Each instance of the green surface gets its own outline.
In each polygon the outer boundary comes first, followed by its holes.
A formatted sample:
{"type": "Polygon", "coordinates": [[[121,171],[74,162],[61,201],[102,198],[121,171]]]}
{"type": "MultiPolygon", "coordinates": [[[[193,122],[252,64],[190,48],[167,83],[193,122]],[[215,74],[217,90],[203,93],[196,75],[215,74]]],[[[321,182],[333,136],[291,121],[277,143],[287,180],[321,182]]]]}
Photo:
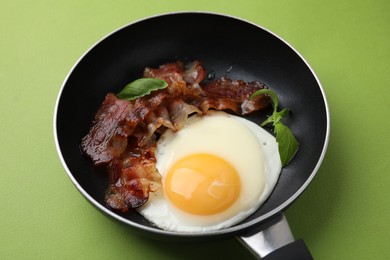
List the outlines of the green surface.
{"type": "Polygon", "coordinates": [[[58,159],[53,136],[53,115],[56,98],[65,77],[75,62],[91,45],[114,29],[141,18],[160,13],[191,10],[210,11],[238,16],[268,28],[292,44],[310,63],[321,81],[327,95],[331,116],[331,136],[327,155],[318,174],[306,191],[288,210],[286,214],[296,237],[304,239],[316,259],[384,259],[390,257],[390,198],[389,194],[390,178],[389,166],[390,92],[390,1],[246,1],[211,1],[207,0],[189,1],[167,1],[159,0],[137,1],[29,1],[1,0],[0,5],[0,163],[1,167],[0,212],[0,259],[223,259],[252,259],[251,255],[234,239],[201,244],[184,244],[164,243],[137,236],[97,212],[74,187],[58,159]]]}

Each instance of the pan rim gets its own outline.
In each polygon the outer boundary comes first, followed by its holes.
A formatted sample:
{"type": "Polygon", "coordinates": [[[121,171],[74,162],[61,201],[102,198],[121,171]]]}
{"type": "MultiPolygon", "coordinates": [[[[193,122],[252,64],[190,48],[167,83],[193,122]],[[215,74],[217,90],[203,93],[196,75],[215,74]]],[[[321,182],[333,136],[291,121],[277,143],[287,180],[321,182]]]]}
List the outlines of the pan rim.
{"type": "Polygon", "coordinates": [[[260,25],[245,19],[235,16],[216,12],[198,11],[179,11],[157,14],[142,18],[126,24],[110,32],[104,36],[85,51],[74,64],[66,76],[62,84],[57,97],[54,110],[53,125],[55,146],[61,162],[69,178],[83,196],[96,207],[104,213],[123,223],[135,228],[160,235],[174,237],[187,237],[192,238],[210,236],[217,236],[229,234],[236,234],[243,230],[250,228],[265,222],[277,214],[282,212],[295,200],[300,196],[315,176],[319,169],[325,156],[329,141],[330,131],[330,117],[328,103],[324,90],[320,81],[313,69],[303,56],[289,43],[275,33],[260,25]],[[111,36],[128,27],[149,20],[167,16],[182,15],[186,14],[199,14],[219,16],[239,21],[256,27],[268,33],[282,42],[295,53],[299,56],[299,57],[309,69],[320,89],[324,103],[326,115],[326,130],[324,144],[320,156],[314,169],[303,185],[287,200],[276,208],[265,214],[250,221],[244,223],[240,223],[234,226],[219,230],[197,233],[176,232],[164,230],[139,224],[121,216],[110,210],[95,200],[77,181],[68,167],[62,154],[58,138],[57,129],[57,117],[59,105],[64,89],[70,77],[80,62],[98,45],[111,36]]]}

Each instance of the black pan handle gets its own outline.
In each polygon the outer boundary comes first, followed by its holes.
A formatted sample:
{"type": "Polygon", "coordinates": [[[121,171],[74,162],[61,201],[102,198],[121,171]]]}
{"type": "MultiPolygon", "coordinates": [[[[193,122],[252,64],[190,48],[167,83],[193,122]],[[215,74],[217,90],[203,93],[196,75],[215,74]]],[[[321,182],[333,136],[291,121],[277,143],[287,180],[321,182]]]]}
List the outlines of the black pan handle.
{"type": "Polygon", "coordinates": [[[259,228],[259,230],[255,230],[236,238],[242,243],[257,257],[260,259],[271,260],[309,260],[313,259],[303,240],[295,240],[284,214],[278,216],[259,228]]]}
{"type": "Polygon", "coordinates": [[[303,240],[300,239],[295,241],[276,250],[267,255],[263,258],[261,259],[268,260],[312,260],[313,258],[306,246],[303,240]]]}

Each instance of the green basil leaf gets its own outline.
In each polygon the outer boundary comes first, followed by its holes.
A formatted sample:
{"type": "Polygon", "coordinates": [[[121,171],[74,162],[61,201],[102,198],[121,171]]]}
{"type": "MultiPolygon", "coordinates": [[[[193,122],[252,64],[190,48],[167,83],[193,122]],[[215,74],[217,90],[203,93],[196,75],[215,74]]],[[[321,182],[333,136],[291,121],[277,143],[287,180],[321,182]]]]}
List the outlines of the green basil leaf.
{"type": "Polygon", "coordinates": [[[262,127],[270,123],[274,123],[275,122],[274,118],[274,114],[272,115],[266,119],[266,120],[261,123],[261,125],[262,127]]]}
{"type": "Polygon", "coordinates": [[[278,144],[280,158],[282,163],[283,167],[287,165],[293,157],[298,150],[299,144],[292,132],[287,126],[282,123],[282,118],[288,115],[289,111],[288,109],[284,109],[278,112],[278,98],[277,94],[273,91],[268,89],[262,89],[253,93],[250,97],[250,100],[257,96],[265,94],[271,97],[271,104],[274,110],[272,115],[265,120],[261,125],[262,126],[272,123],[274,127],[274,132],[276,136],[276,140],[278,144]]]}
{"type": "Polygon", "coordinates": [[[280,121],[278,123],[274,124],[274,131],[276,135],[276,140],[278,143],[280,157],[283,167],[287,165],[294,156],[298,149],[299,145],[298,141],[297,141],[292,132],[289,128],[280,121]]]}
{"type": "Polygon", "coordinates": [[[289,111],[289,109],[285,108],[281,111],[277,113],[280,115],[281,119],[282,118],[288,115],[289,111]]]}
{"type": "Polygon", "coordinates": [[[289,110],[285,108],[281,111],[277,112],[277,110],[275,110],[272,116],[274,121],[273,120],[274,125],[280,122],[282,118],[286,116],[289,112],[289,110]]]}
{"type": "Polygon", "coordinates": [[[153,91],[166,88],[169,85],[164,80],[153,78],[140,78],[130,83],[123,88],[117,95],[118,98],[129,100],[133,100],[137,98],[142,97],[149,94],[153,91]]]}

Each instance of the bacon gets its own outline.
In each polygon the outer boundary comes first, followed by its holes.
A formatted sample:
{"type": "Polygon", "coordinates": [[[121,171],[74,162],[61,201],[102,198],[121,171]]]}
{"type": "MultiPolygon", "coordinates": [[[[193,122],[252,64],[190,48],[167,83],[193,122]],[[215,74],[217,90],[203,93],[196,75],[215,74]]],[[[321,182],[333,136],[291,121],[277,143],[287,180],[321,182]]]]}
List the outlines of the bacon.
{"type": "Polygon", "coordinates": [[[156,69],[146,68],[143,76],[163,79],[168,83],[168,87],[132,101],[120,100],[112,92],[107,95],[96,115],[92,126],[88,134],[82,139],[81,146],[84,153],[92,160],[95,165],[106,164],[108,173],[109,183],[105,198],[106,203],[109,208],[123,211],[143,205],[149,199],[149,193],[158,190],[161,185],[161,177],[155,166],[156,160],[154,154],[157,137],[169,128],[176,132],[184,126],[188,117],[194,113],[201,114],[206,113],[209,109],[228,110],[244,115],[263,108],[269,104],[270,98],[265,95],[258,96],[254,100],[250,100],[250,96],[256,91],[266,86],[259,82],[246,82],[239,80],[235,81],[227,78],[221,78],[201,87],[201,85],[206,73],[198,60],[185,66],[180,62],[170,63],[163,65],[156,69]]]}
{"type": "MultiPolygon", "coordinates": [[[[142,146],[147,143],[147,136],[144,136],[144,125],[148,118],[160,105],[164,103],[167,96],[166,92],[159,92],[157,91],[147,96],[137,99],[133,102],[133,108],[129,111],[127,116],[123,119],[121,123],[121,127],[124,131],[129,133],[128,135],[132,134],[138,137],[138,143],[142,146]],[[132,129],[132,131],[127,131],[127,129],[132,129]]],[[[148,136],[151,137],[153,133],[148,136]]]]}
{"type": "Polygon", "coordinates": [[[137,147],[136,142],[131,144],[125,153],[119,158],[114,159],[108,166],[109,186],[106,192],[105,200],[107,207],[125,212],[130,208],[135,208],[144,204],[149,199],[149,193],[158,190],[161,186],[161,176],[155,166],[156,161],[154,156],[155,144],[148,147],[141,148],[137,147]]]}
{"type": "Polygon", "coordinates": [[[93,125],[90,130],[88,135],[83,138],[81,144],[81,148],[87,156],[88,155],[96,165],[109,162],[115,157],[120,155],[125,149],[127,145],[127,132],[119,127],[120,123],[127,115],[130,110],[130,102],[126,100],[119,100],[114,94],[110,93],[106,95],[106,97],[102,104],[95,117],[93,125]]]}
{"type": "Polygon", "coordinates": [[[183,65],[180,61],[175,63],[171,63],[160,66],[159,69],[145,68],[144,73],[144,77],[149,78],[158,78],[163,80],[167,82],[168,84],[166,91],[170,96],[175,96],[186,93],[186,88],[187,84],[183,78],[183,65]]]}
{"type": "Polygon", "coordinates": [[[159,106],[165,99],[167,94],[163,92],[156,92],[152,94],[138,99],[134,102],[119,99],[112,93],[108,93],[101,107],[95,117],[94,123],[89,132],[82,140],[81,147],[85,154],[91,158],[95,165],[104,164],[109,162],[116,157],[122,154],[122,152],[127,148],[127,137],[133,134],[139,124],[145,120],[147,116],[159,106]]]}
{"type": "Polygon", "coordinates": [[[233,80],[224,77],[214,81],[202,88],[206,96],[200,105],[202,111],[206,111],[210,109],[223,110],[231,110],[238,114],[245,115],[257,110],[267,107],[270,101],[269,97],[265,95],[261,95],[250,101],[250,96],[257,90],[265,88],[265,84],[258,82],[245,82],[241,80],[233,80]]]}
{"type": "Polygon", "coordinates": [[[144,69],[144,77],[151,78],[158,78],[163,80],[168,83],[168,87],[166,90],[170,96],[187,96],[196,97],[201,94],[202,90],[199,84],[205,77],[205,71],[200,62],[198,61],[194,61],[185,67],[181,62],[170,63],[162,65],[157,69],[153,69],[148,67],[144,69]]]}
{"type": "Polygon", "coordinates": [[[199,84],[204,79],[205,75],[205,71],[201,64],[201,62],[197,61],[193,61],[195,62],[190,63],[185,66],[185,71],[183,76],[186,82],[190,84],[199,84]]]}
{"type": "Polygon", "coordinates": [[[176,100],[171,101],[168,106],[170,117],[174,127],[172,130],[176,131],[182,128],[185,124],[189,115],[195,113],[202,114],[202,113],[196,106],[185,103],[183,100],[179,99],[174,99],[176,100]]]}

